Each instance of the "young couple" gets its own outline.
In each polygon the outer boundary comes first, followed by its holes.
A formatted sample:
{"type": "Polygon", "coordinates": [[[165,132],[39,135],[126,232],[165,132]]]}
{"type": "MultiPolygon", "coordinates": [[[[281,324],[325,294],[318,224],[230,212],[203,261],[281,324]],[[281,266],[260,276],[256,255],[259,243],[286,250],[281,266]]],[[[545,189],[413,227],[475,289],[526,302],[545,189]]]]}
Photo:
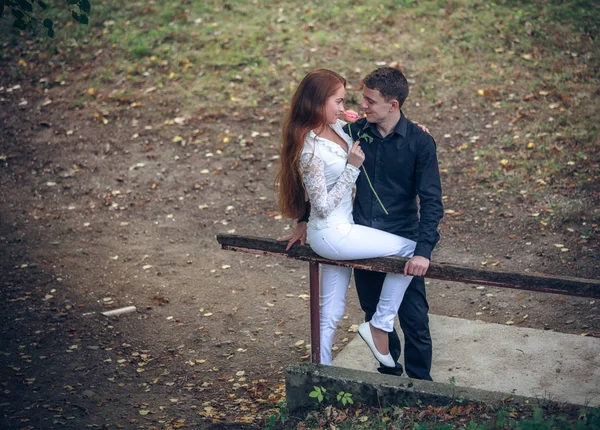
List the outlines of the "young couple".
{"type": "MultiPolygon", "coordinates": [[[[399,70],[383,66],[369,74],[364,80],[362,108],[366,116],[349,125],[338,118],[344,113],[345,79],[335,72],[323,69],[310,72],[301,82],[294,95],[283,129],[280,170],[278,175],[280,212],[285,216],[299,220],[293,233],[279,240],[288,240],[288,250],[295,242],[308,243],[316,253],[326,258],[340,260],[393,256],[410,257],[403,274],[389,274],[359,270],[354,271],[357,291],[366,322],[359,326],[359,333],[380,363],[379,372],[401,375],[404,367],[397,363],[400,355],[400,342],[394,327],[394,317],[398,314],[405,339],[405,370],[408,377],[430,380],[432,350],[428,319],[428,308],[423,277],[427,271],[432,250],[439,239],[437,228],[443,214],[439,173],[435,143],[432,137],[406,118],[400,110],[409,93],[407,80],[399,70]],[[352,202],[352,190],[355,184],[357,194],[352,202]]],[[[321,280],[321,362],[330,366],[332,342],[337,323],[344,313],[346,295],[351,275],[351,268],[323,265],[321,280]]]]}

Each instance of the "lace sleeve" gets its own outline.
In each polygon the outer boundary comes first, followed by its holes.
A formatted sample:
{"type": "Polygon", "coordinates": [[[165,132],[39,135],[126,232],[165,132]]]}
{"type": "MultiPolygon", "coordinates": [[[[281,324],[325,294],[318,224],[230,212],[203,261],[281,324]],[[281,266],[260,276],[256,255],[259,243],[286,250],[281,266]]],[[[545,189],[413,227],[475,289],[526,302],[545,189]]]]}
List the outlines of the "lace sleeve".
{"type": "Polygon", "coordinates": [[[311,211],[314,211],[319,217],[324,218],[328,216],[340,203],[345,194],[352,188],[360,172],[360,170],[354,166],[347,164],[344,170],[331,189],[327,190],[323,161],[319,158],[309,153],[302,153],[300,160],[300,167],[303,179],[311,204],[311,211]]]}

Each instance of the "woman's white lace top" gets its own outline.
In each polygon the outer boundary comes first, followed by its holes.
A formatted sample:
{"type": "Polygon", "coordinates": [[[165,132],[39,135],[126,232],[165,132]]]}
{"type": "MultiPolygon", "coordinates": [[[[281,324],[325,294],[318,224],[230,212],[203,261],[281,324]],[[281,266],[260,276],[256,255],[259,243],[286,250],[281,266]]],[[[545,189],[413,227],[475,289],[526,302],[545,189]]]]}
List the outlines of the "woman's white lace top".
{"type": "MultiPolygon", "coordinates": [[[[311,205],[311,211],[308,223],[309,228],[321,229],[341,224],[353,224],[352,211],[352,189],[361,170],[347,163],[347,153],[337,144],[327,139],[317,136],[312,130],[306,137],[300,160],[300,168],[304,183],[311,205]]],[[[344,121],[339,120],[330,126],[338,135],[344,139],[350,149],[353,143],[351,138],[343,131],[344,121]]]]}

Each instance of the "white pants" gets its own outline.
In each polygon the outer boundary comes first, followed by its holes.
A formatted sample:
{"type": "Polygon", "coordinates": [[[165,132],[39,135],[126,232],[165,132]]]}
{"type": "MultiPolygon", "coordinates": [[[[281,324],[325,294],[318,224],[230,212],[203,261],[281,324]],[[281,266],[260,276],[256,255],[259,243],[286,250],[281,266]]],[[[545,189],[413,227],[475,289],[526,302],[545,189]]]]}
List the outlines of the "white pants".
{"type": "MultiPolygon", "coordinates": [[[[325,258],[336,260],[345,260],[391,256],[412,257],[416,246],[416,242],[387,232],[364,226],[352,224],[343,224],[319,230],[309,228],[307,234],[308,242],[315,253],[325,258]]],[[[332,360],[331,351],[334,333],[338,322],[344,314],[346,293],[349,285],[352,269],[347,267],[327,265],[322,265],[320,299],[320,347],[322,364],[331,365],[332,360]]],[[[413,277],[387,273],[375,314],[371,320],[371,325],[387,332],[392,332],[395,317],[402,301],[405,292],[413,277]]]]}

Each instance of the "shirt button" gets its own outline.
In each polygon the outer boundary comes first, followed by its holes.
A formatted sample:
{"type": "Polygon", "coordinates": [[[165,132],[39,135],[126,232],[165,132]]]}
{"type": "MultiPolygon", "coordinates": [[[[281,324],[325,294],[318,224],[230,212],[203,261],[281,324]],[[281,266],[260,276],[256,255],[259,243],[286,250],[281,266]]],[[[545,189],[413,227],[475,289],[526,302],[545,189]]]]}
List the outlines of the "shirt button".
{"type": "Polygon", "coordinates": [[[374,220],[373,221],[377,222],[380,220],[378,219],[380,218],[376,217],[372,219],[374,220]]]}

